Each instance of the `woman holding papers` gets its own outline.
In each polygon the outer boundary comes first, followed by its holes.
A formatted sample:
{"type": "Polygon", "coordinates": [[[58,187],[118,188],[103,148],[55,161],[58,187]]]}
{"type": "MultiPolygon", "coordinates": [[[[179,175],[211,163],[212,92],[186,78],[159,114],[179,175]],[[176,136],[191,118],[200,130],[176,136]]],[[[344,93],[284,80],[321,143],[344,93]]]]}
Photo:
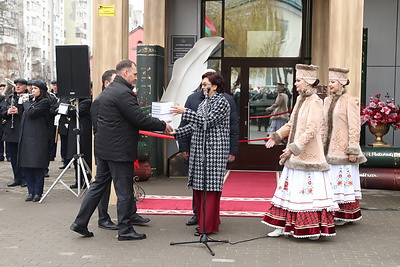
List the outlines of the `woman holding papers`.
{"type": "Polygon", "coordinates": [[[197,215],[199,224],[199,228],[195,235],[208,234],[219,231],[220,220],[219,213],[220,201],[225,172],[228,160],[230,145],[230,105],[222,93],[224,82],[222,75],[217,72],[208,72],[202,75],[202,88],[206,96],[199,106],[197,112],[179,105],[173,106],[171,112],[174,114],[182,114],[182,120],[187,121],[186,125],[176,129],[173,133],[176,139],[180,139],[185,137],[191,135],[190,153],[189,162],[189,174],[188,187],[192,188],[195,202],[197,215]]]}

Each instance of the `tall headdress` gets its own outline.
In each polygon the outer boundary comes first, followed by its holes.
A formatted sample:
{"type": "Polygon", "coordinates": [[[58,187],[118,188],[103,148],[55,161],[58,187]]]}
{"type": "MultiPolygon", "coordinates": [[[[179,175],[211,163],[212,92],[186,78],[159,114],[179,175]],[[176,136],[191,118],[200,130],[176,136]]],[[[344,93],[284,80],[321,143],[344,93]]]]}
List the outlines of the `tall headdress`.
{"type": "Polygon", "coordinates": [[[312,85],[317,79],[317,74],[319,67],[315,65],[296,64],[296,79],[304,79],[308,84],[312,85]]]}
{"type": "Polygon", "coordinates": [[[346,85],[348,82],[348,77],[349,69],[345,68],[343,68],[329,67],[329,80],[335,80],[339,81],[342,85],[346,85]]]}

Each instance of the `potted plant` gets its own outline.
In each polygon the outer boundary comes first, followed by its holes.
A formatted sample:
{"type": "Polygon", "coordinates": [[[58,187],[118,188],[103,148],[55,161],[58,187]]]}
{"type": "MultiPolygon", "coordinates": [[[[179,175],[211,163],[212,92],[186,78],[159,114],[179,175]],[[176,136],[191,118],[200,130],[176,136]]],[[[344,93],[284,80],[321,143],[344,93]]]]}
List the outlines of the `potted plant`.
{"type": "Polygon", "coordinates": [[[400,109],[394,103],[394,99],[390,98],[388,94],[385,96],[386,100],[384,101],[380,100],[381,95],[377,93],[374,97],[370,97],[370,103],[366,106],[362,104],[360,114],[361,124],[367,123],[369,127],[370,132],[377,137],[375,141],[368,145],[375,147],[386,147],[391,146],[382,140],[382,136],[384,136],[389,130],[390,125],[395,129],[400,129],[400,109]]]}

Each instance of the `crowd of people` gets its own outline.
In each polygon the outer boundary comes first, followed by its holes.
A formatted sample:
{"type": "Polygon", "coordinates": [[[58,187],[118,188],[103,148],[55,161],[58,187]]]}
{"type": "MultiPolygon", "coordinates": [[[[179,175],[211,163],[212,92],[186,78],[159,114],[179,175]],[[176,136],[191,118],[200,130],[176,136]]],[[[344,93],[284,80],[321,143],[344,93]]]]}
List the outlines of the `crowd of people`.
{"type": "MultiPolygon", "coordinates": [[[[79,109],[81,142],[84,158],[91,167],[91,139],[93,126],[95,162],[97,173],[84,198],[79,211],[69,229],[86,237],[94,236],[87,228],[91,217],[97,207],[99,214],[98,226],[105,229],[118,230],[118,241],[145,239],[147,235],[135,232],[133,225],[147,223],[151,220],[137,215],[136,202],[133,193],[133,163],[136,159],[139,130],[161,131],[178,139],[180,151],[189,165],[188,185],[193,191],[193,216],[186,225],[198,225],[194,234],[198,236],[208,235],[218,232],[220,224],[219,209],[226,169],[229,163],[234,161],[238,151],[239,132],[236,105],[231,95],[223,93],[225,84],[221,73],[209,69],[203,74],[200,88],[189,97],[184,106],[178,104],[171,107],[171,114],[182,114],[181,124],[175,130],[167,122],[147,115],[141,109],[133,87],[137,79],[137,65],[129,60],[123,60],[116,65],[116,70],[106,70],[102,77],[102,91],[93,102],[91,98],[81,99],[79,109]],[[108,209],[111,183],[113,181],[117,197],[117,225],[109,218],[108,209]]],[[[361,196],[358,165],[366,161],[359,145],[360,132],[359,105],[357,98],[349,96],[346,92],[346,87],[349,83],[347,69],[329,68],[329,82],[330,96],[323,101],[316,93],[318,66],[297,64],[295,86],[299,95],[290,117],[278,116],[271,122],[266,149],[279,144],[287,144],[280,157],[283,170],[269,208],[261,222],[277,229],[267,235],[275,238],[283,234],[301,238],[318,239],[322,236],[332,236],[336,234],[335,225],[341,225],[361,219],[359,200],[361,196]]],[[[73,99],[57,98],[58,89],[56,81],[52,82],[53,92],[49,94],[47,86],[43,81],[30,81],[31,88],[28,92],[28,81],[22,78],[14,80],[15,90],[7,97],[1,97],[2,136],[13,169],[14,181],[7,186],[28,186],[28,195],[24,201],[39,201],[43,192],[44,178],[50,162],[55,156],[56,132],[60,135],[63,164],[60,168],[65,168],[76,153],[76,140],[74,131],[76,112],[73,99]],[[68,113],[58,114],[60,103],[68,105],[68,113]],[[32,157],[30,151],[35,151],[36,155],[32,157]]],[[[275,114],[286,113],[289,98],[283,92],[285,84],[278,84],[276,102],[266,111],[275,114]]],[[[76,188],[80,184],[77,180],[70,188],[76,188]]]]}
{"type": "Polygon", "coordinates": [[[50,135],[52,122],[56,113],[57,98],[53,94],[48,92],[47,85],[42,81],[37,80],[29,81],[19,78],[14,81],[14,87],[7,97],[2,97],[0,112],[2,120],[2,141],[5,142],[6,158],[11,162],[14,178],[12,182],[6,186],[10,187],[19,186],[28,188],[28,195],[24,201],[29,201],[38,202],[43,192],[44,178],[48,173],[48,168],[51,157],[50,149],[54,146],[54,140],[50,135]],[[34,150],[35,156],[31,156],[34,150]]]}

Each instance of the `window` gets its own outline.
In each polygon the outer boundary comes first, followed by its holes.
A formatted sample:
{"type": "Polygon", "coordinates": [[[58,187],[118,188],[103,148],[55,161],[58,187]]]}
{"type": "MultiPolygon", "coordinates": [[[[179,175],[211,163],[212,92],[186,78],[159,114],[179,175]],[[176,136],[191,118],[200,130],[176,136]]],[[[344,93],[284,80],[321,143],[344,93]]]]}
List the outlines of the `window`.
{"type": "Polygon", "coordinates": [[[300,57],[301,52],[302,30],[303,15],[302,6],[302,0],[222,0],[206,1],[204,0],[203,5],[204,10],[202,36],[220,36],[224,37],[224,41],[223,52],[219,46],[213,56],[236,57],[300,57]]]}

